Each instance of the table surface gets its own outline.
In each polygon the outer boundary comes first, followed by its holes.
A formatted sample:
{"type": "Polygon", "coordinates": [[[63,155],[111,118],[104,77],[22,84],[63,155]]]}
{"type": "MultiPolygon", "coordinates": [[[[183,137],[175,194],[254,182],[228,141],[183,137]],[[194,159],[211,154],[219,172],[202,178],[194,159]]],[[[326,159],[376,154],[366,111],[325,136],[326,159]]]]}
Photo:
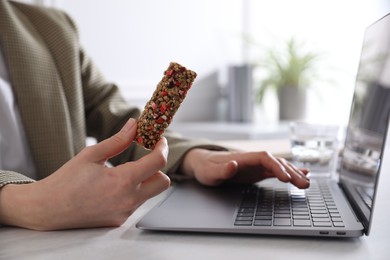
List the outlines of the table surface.
{"type": "Polygon", "coordinates": [[[187,138],[206,138],[210,140],[226,140],[230,139],[241,140],[249,139],[254,140],[263,140],[283,138],[289,135],[289,122],[269,122],[266,124],[262,124],[254,122],[246,122],[248,123],[240,122],[181,122],[173,121],[169,128],[173,131],[182,135],[187,138]]]}
{"type": "Polygon", "coordinates": [[[167,192],[161,194],[142,205],[120,228],[100,228],[94,229],[41,232],[9,227],[0,228],[0,259],[157,259],[251,259],[255,258],[262,259],[308,259],[313,257],[317,260],[324,259],[351,259],[355,260],[364,259],[390,259],[388,248],[390,244],[390,200],[390,192],[385,183],[390,183],[390,156],[386,157],[383,164],[373,219],[371,235],[352,239],[343,239],[249,235],[212,234],[199,233],[155,232],[138,230],[135,225],[142,216],[166,196],[167,192]]]}

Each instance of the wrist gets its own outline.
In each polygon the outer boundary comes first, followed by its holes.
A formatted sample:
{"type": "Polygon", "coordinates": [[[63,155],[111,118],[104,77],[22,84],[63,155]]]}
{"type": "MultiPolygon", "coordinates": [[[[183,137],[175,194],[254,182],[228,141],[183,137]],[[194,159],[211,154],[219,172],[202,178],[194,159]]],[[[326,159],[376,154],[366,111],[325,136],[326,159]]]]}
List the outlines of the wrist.
{"type": "Polygon", "coordinates": [[[43,216],[38,212],[42,205],[42,202],[38,199],[38,195],[35,191],[34,187],[38,183],[31,183],[29,184],[10,184],[6,185],[0,189],[0,223],[5,225],[22,227],[31,229],[42,230],[45,222],[43,219],[39,219],[43,216]]]}

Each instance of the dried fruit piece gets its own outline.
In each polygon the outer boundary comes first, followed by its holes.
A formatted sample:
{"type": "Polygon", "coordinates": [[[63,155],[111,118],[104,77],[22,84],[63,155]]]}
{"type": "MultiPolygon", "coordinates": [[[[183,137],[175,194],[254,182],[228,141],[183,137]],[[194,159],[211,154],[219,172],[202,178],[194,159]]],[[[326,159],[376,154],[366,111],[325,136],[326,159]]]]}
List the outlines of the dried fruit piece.
{"type": "Polygon", "coordinates": [[[197,75],[196,73],[175,62],[171,62],[168,68],[164,71],[164,75],[162,79],[158,84],[157,87],[152,96],[145,106],[144,110],[137,123],[136,142],[147,149],[153,149],[156,144],[165,130],[169,125],[174,115],[183,101],[192,85],[197,75]]]}

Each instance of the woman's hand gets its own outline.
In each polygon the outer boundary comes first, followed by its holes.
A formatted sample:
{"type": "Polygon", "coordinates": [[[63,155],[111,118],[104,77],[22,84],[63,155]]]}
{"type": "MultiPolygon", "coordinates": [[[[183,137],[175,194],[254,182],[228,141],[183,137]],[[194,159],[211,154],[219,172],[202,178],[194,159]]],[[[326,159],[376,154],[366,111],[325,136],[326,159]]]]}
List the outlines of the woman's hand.
{"type": "Polygon", "coordinates": [[[240,183],[254,183],[268,178],[275,177],[284,182],[290,182],[299,188],[305,188],[309,187],[309,180],[306,176],[309,171],[306,169],[299,169],[285,159],[276,157],[267,152],[231,152],[211,151],[203,149],[193,149],[188,152],[184,160],[181,170],[187,175],[193,176],[202,184],[211,186],[215,186],[228,180],[240,183]]]}
{"type": "Polygon", "coordinates": [[[107,160],[125,150],[134,139],[136,131],[136,123],[134,119],[130,119],[124,127],[115,135],[95,145],[86,148],[50,176],[35,183],[19,185],[7,185],[0,190],[0,223],[40,230],[50,230],[110,226],[118,226],[125,222],[130,215],[145,201],[168,188],[170,184],[169,178],[159,170],[166,165],[168,150],[166,139],[162,138],[151,153],[136,161],[123,164],[112,168],[106,167],[107,160]]]}

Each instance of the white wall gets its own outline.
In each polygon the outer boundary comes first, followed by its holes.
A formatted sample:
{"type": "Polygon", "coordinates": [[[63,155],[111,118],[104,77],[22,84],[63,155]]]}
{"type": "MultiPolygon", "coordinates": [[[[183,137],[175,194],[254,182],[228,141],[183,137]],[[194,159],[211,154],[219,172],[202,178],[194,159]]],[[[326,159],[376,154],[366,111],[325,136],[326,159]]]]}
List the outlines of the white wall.
{"type": "Polygon", "coordinates": [[[156,0],[131,1],[121,0],[68,0],[62,1],[53,1],[56,7],[64,9],[75,19],[79,26],[82,41],[98,65],[108,78],[118,83],[128,90],[139,92],[141,87],[147,94],[139,93],[148,97],[162,76],[163,71],[168,65],[170,61],[176,61],[196,71],[201,76],[207,74],[214,70],[218,70],[226,64],[236,60],[239,55],[237,45],[236,32],[240,30],[240,4],[240,0],[235,0],[226,5],[223,0],[212,1],[206,0],[189,1],[173,0],[160,1],[156,0]]]}
{"type": "MultiPolygon", "coordinates": [[[[328,83],[318,82],[321,87],[319,100],[316,94],[311,93],[310,109],[308,115],[312,121],[319,117],[324,122],[344,122],[348,114],[364,29],[369,24],[390,11],[390,4],[388,0],[325,0],[321,1],[303,0],[197,0],[190,1],[172,0],[35,0],[35,2],[64,9],[74,18],[79,26],[83,44],[108,79],[116,82],[122,87],[126,94],[141,105],[147,100],[169,62],[174,60],[198,72],[200,78],[216,71],[223,73],[227,65],[253,58],[253,53],[245,51],[241,36],[243,32],[248,33],[265,45],[275,44],[292,35],[309,42],[311,46],[328,54],[328,64],[333,70],[324,70],[323,77],[333,79],[332,86],[328,83]]],[[[275,98],[269,94],[266,108],[258,111],[258,117],[265,122],[276,119],[275,98]]],[[[225,78],[221,77],[222,84],[225,78]]]]}
{"type": "MultiPolygon", "coordinates": [[[[359,58],[364,31],[367,26],[390,11],[390,0],[326,0],[322,1],[302,0],[281,0],[263,1],[249,0],[251,6],[249,27],[248,31],[257,40],[266,46],[279,46],[281,42],[293,36],[302,41],[306,41],[308,49],[321,52],[324,58],[321,64],[321,80],[314,83],[312,90],[309,94],[309,101],[308,120],[325,122],[344,123],[348,119],[349,110],[359,58]]],[[[268,96],[267,110],[274,107],[272,103],[276,102],[274,96],[268,96]]],[[[265,115],[265,119],[275,118],[276,110],[265,115]]]]}

